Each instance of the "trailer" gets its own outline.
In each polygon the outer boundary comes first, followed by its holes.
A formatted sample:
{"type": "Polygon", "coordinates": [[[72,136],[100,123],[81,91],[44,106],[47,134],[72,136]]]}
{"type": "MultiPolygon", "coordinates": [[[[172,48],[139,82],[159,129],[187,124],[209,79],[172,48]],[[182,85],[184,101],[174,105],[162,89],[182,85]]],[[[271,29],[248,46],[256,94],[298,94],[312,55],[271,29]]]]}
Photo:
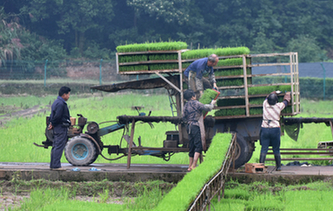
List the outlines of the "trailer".
{"type": "MultiPolygon", "coordinates": [[[[242,74],[236,75],[217,76],[215,80],[226,80],[241,79],[243,84],[235,86],[219,86],[218,89],[221,93],[218,100],[229,101],[235,99],[243,101],[243,104],[220,106],[215,107],[214,110],[224,110],[243,109],[244,113],[240,115],[210,116],[205,120],[206,140],[208,147],[211,140],[217,132],[230,132],[237,133],[235,163],[235,167],[238,168],[247,162],[252,156],[255,147],[254,143],[259,139],[259,133],[263,114],[252,112],[252,108],[255,111],[262,110],[262,100],[260,104],[250,103],[258,100],[256,99],[264,99],[270,93],[254,94],[249,93],[249,89],[253,87],[262,87],[289,86],[292,97],[288,112],[281,114],[284,116],[293,116],[300,113],[300,99],[298,65],[298,55],[293,51],[288,53],[260,54],[250,55],[219,56],[220,60],[235,58],[242,58],[242,65],[214,67],[214,72],[240,68],[243,70],[242,74]],[[274,73],[256,74],[252,74],[252,67],[264,67],[267,66],[288,67],[290,71],[278,71],[274,73]],[[279,77],[285,81],[281,81],[261,84],[253,84],[252,81],[260,77],[279,77]],[[273,58],[278,56],[282,62],[253,64],[251,62],[253,58],[273,58]]],[[[177,117],[181,118],[182,111],[184,103],[183,94],[184,88],[183,71],[182,64],[186,62],[192,62],[196,59],[188,60],[183,60],[181,57],[183,50],[177,51],[161,51],[117,53],[117,73],[124,75],[133,75],[154,74],[159,77],[152,79],[148,79],[138,80],[116,84],[91,87],[93,89],[109,92],[115,92],[125,89],[151,89],[165,87],[168,91],[169,97],[173,98],[174,111],[177,117]],[[123,63],[119,63],[119,57],[126,55],[149,54],[167,54],[178,54],[178,60],[171,61],[169,60],[123,63]],[[123,72],[119,71],[121,66],[157,63],[167,63],[178,63],[178,69],[173,69],[149,71],[127,71],[123,72]]],[[[174,141],[173,147],[174,153],[176,148],[183,149],[188,147],[188,138],[184,124],[177,124],[178,130],[166,132],[167,140],[174,141]]],[[[139,119],[127,119],[126,122],[135,121],[139,119]]],[[[277,96],[283,97],[285,93],[283,92],[277,96]]]]}
{"type": "MultiPolygon", "coordinates": [[[[66,159],[73,165],[88,165],[94,162],[99,155],[108,160],[115,160],[127,156],[127,167],[130,168],[131,155],[149,155],[159,157],[167,161],[175,153],[188,152],[188,137],[185,128],[186,124],[182,120],[182,112],[184,104],[183,93],[185,85],[183,75],[183,64],[192,62],[197,59],[182,59],[182,53],[188,50],[178,50],[176,51],[152,51],[138,52],[116,53],[117,67],[117,73],[123,75],[156,75],[147,79],[135,80],[114,84],[95,86],[90,88],[106,92],[117,92],[121,90],[132,89],[136,90],[147,89],[165,88],[169,96],[171,107],[171,116],[156,117],[140,112],[139,107],[135,108],[138,112],[138,116],[119,115],[114,124],[104,127],[95,122],[87,122],[83,115],[79,115],[78,124],[73,124],[70,128],[68,136],[69,140],[65,148],[66,159]],[[141,146],[141,140],[133,140],[136,122],[143,122],[148,124],[162,122],[170,122],[176,126],[174,131],[165,131],[166,139],[161,143],[161,147],[157,148],[141,146]],[[177,55],[177,60],[164,60],[136,62],[119,62],[120,56],[137,55],[144,54],[173,54],[177,55]],[[127,66],[158,64],[164,63],[176,64],[178,68],[174,69],[120,71],[121,67],[127,66]],[[100,137],[121,129],[125,130],[122,139],[126,141],[127,146],[115,145],[104,145],[100,137]],[[116,154],[120,156],[112,159],[105,157],[102,153],[103,149],[107,149],[109,155],[116,154]],[[87,132],[83,131],[86,125],[87,132]]],[[[237,133],[235,160],[233,165],[237,168],[249,161],[255,149],[255,143],[259,138],[259,134],[262,118],[262,103],[268,93],[259,93],[253,92],[258,87],[273,87],[285,86],[289,87],[292,96],[288,111],[281,115],[286,116],[293,116],[300,113],[298,63],[297,52],[284,53],[244,55],[219,56],[219,60],[234,59],[242,60],[240,64],[229,66],[218,66],[214,67],[215,72],[222,72],[216,79],[222,85],[217,88],[222,93],[218,98],[219,105],[214,107],[215,115],[210,115],[205,118],[206,143],[208,148],[210,142],[216,133],[237,133]],[[252,73],[252,67],[264,67],[266,66],[276,66],[278,71],[274,73],[258,74],[252,73]],[[251,63],[254,58],[276,58],[281,62],[251,63]],[[258,77],[272,80],[265,83],[254,83],[258,77]],[[241,70],[238,74],[225,74],[226,71],[241,70]],[[288,67],[290,71],[279,71],[282,67],[288,67]],[[231,81],[236,81],[237,85],[227,85],[231,81]],[[216,115],[218,110],[223,115],[216,115]],[[229,102],[236,102],[234,105],[229,102]]],[[[42,145],[34,144],[37,146],[46,148],[52,145],[52,131],[45,130],[47,139],[42,145]]],[[[285,93],[281,92],[278,96],[283,97],[285,93]]]]}

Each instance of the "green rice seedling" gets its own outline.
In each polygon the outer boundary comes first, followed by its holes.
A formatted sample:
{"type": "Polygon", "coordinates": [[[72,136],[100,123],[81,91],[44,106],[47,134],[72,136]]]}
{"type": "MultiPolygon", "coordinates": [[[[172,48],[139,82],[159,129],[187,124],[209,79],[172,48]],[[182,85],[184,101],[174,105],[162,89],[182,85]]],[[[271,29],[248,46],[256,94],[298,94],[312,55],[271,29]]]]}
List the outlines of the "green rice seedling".
{"type": "Polygon", "coordinates": [[[260,108],[250,108],[249,111],[250,115],[256,115],[263,114],[263,108],[262,107],[260,108]]]}
{"type": "Polygon", "coordinates": [[[204,104],[210,104],[213,99],[215,99],[215,98],[219,93],[216,91],[211,89],[208,89],[204,90],[204,91],[199,101],[200,102],[204,104]]]}
{"type": "Polygon", "coordinates": [[[292,110],[292,108],[289,104],[287,107],[283,109],[281,113],[284,114],[293,113],[292,110]]]}
{"type": "MultiPolygon", "coordinates": [[[[215,76],[234,76],[243,75],[243,69],[216,69],[214,72],[215,76]]],[[[247,73],[248,75],[251,74],[251,68],[247,68],[247,73]]]]}
{"type": "Polygon", "coordinates": [[[246,47],[238,47],[230,48],[232,47],[228,47],[224,48],[219,48],[215,49],[214,53],[218,55],[219,56],[225,56],[236,55],[240,55],[249,54],[250,53],[250,49],[246,47]]]}
{"type": "Polygon", "coordinates": [[[182,53],[182,58],[185,59],[195,59],[200,58],[207,57],[212,54],[215,54],[219,56],[241,55],[250,53],[250,50],[246,47],[241,47],[231,48],[227,47],[229,48],[224,48],[210,49],[212,48],[204,49],[200,49],[187,51],[182,53]]]}
{"type": "MultiPolygon", "coordinates": [[[[243,61],[242,58],[229,58],[231,59],[227,59],[219,60],[218,65],[217,63],[216,67],[231,66],[234,66],[243,65],[243,61]]],[[[248,59],[246,60],[247,64],[250,64],[250,60],[248,59]]]]}
{"type": "Polygon", "coordinates": [[[222,106],[230,106],[241,105],[245,105],[245,99],[219,99],[217,102],[217,106],[221,107],[222,106]]]}
{"type": "MultiPolygon", "coordinates": [[[[200,102],[204,104],[210,104],[212,100],[216,98],[219,94],[220,93],[212,89],[205,89],[199,101],[200,102]]],[[[203,115],[206,116],[208,112],[205,112],[204,110],[203,115]]]]}
{"type": "Polygon", "coordinates": [[[174,63],[176,64],[164,63],[166,64],[150,64],[149,66],[149,70],[173,70],[178,69],[178,64],[174,63]]]}
{"type": "Polygon", "coordinates": [[[215,116],[233,116],[246,115],[246,111],[245,108],[236,108],[232,109],[222,109],[215,111],[215,116]]]}
{"type": "Polygon", "coordinates": [[[127,65],[125,66],[120,66],[119,69],[120,72],[131,71],[148,71],[148,65],[127,65]]]}
{"type": "Polygon", "coordinates": [[[143,43],[141,44],[135,44],[121,45],[116,47],[116,49],[118,53],[129,52],[136,52],[147,51],[148,49],[147,43],[143,43]]]}
{"type": "Polygon", "coordinates": [[[158,51],[169,50],[167,51],[176,50],[187,49],[187,43],[178,41],[179,42],[163,42],[149,43],[148,46],[148,51],[158,51]]]}
{"type": "Polygon", "coordinates": [[[246,210],[250,211],[255,210],[272,210],[277,211],[281,210],[281,211],[285,210],[285,204],[283,198],[278,194],[273,195],[272,193],[268,193],[264,194],[260,194],[255,196],[253,200],[250,201],[250,200],[245,203],[246,207],[245,211],[246,210]]]}
{"type": "Polygon", "coordinates": [[[248,90],[248,94],[250,95],[263,94],[267,94],[267,95],[274,91],[278,91],[278,90],[282,92],[290,92],[291,88],[291,86],[289,85],[276,85],[274,86],[267,86],[249,87],[248,90]]]}
{"type": "Polygon", "coordinates": [[[178,60],[178,54],[151,54],[150,56],[149,54],[149,59],[150,61],[155,60],[178,60]]]}
{"type": "Polygon", "coordinates": [[[224,198],[229,199],[234,199],[249,200],[250,196],[251,198],[251,193],[247,190],[242,189],[244,188],[238,187],[237,188],[231,189],[227,189],[225,190],[225,194],[224,198]]]}
{"type": "MultiPolygon", "coordinates": [[[[218,87],[227,86],[239,86],[244,85],[244,79],[236,78],[238,79],[223,79],[219,80],[219,79],[216,80],[216,84],[218,87]]],[[[250,79],[248,79],[248,83],[252,82],[250,80],[250,79]]]]}
{"type": "Polygon", "coordinates": [[[182,59],[197,59],[207,57],[212,54],[213,54],[213,49],[196,49],[198,50],[193,50],[187,51],[182,53],[182,59]]]}
{"type": "Polygon", "coordinates": [[[303,190],[299,191],[289,191],[285,193],[285,210],[290,211],[314,210],[331,210],[331,206],[332,201],[331,201],[333,190],[329,191],[307,190],[305,191],[303,190]]]}
{"type": "Polygon", "coordinates": [[[119,55],[118,58],[119,59],[119,63],[135,62],[144,61],[148,61],[148,55],[119,55]]]}
{"type": "Polygon", "coordinates": [[[182,211],[187,209],[196,196],[200,191],[204,184],[215,174],[220,170],[222,164],[229,146],[231,138],[231,134],[225,134],[217,133],[213,139],[211,144],[207,152],[205,161],[196,168],[189,173],[185,175],[183,179],[167,194],[154,210],[165,210],[182,211]]]}
{"type": "Polygon", "coordinates": [[[123,45],[117,46],[116,50],[120,53],[123,52],[133,52],[152,51],[163,51],[178,50],[185,49],[187,48],[187,44],[184,42],[158,42],[154,43],[147,43],[135,44],[123,45]]]}
{"type": "Polygon", "coordinates": [[[187,68],[189,66],[191,66],[189,65],[193,62],[183,62],[182,64],[182,68],[187,68]]]}

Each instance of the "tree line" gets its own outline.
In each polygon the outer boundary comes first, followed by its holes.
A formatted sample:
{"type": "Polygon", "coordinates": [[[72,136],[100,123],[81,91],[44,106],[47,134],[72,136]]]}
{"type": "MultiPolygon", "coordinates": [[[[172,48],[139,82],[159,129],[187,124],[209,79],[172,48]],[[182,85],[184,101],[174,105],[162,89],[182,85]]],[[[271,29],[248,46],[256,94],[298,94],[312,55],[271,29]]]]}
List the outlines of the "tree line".
{"type": "Polygon", "coordinates": [[[333,39],[330,32],[333,27],[333,1],[293,0],[211,0],[207,1],[197,0],[70,0],[3,0],[0,4],[0,57],[1,61],[57,59],[74,58],[92,58],[113,59],[116,46],[133,43],[168,41],[183,41],[189,43],[189,48],[222,47],[233,47],[244,46],[249,47],[252,53],[266,53],[295,51],[299,53],[299,62],[306,62],[327,61],[333,58],[333,39]]]}

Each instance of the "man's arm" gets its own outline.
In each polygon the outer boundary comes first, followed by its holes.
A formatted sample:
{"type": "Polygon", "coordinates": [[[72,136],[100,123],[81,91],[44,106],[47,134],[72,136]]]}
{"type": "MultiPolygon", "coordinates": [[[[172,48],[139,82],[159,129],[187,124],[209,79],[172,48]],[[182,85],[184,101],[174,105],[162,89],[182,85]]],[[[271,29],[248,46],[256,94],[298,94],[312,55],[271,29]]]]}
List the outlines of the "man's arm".
{"type": "Polygon", "coordinates": [[[212,110],[213,109],[215,104],[216,104],[216,100],[212,100],[210,104],[204,104],[203,109],[203,111],[207,111],[207,112],[212,110]]]}
{"type": "Polygon", "coordinates": [[[66,106],[62,103],[58,103],[60,104],[55,105],[55,107],[53,111],[53,115],[51,120],[50,120],[52,124],[52,125],[56,125],[61,123],[64,110],[64,106],[66,106]]]}

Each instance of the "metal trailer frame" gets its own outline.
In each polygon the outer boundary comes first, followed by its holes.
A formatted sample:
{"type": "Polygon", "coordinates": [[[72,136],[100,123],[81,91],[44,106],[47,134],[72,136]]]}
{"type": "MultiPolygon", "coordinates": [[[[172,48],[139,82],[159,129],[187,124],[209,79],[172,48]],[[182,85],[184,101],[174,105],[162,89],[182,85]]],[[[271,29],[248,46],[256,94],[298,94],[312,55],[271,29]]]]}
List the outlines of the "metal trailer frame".
{"type": "MultiPolygon", "coordinates": [[[[232,132],[237,133],[236,152],[236,168],[247,162],[251,157],[254,150],[254,144],[259,138],[259,134],[262,118],[262,114],[252,115],[250,113],[251,108],[261,108],[263,105],[251,105],[248,100],[251,98],[265,97],[270,93],[257,95],[249,95],[248,88],[253,87],[279,85],[290,85],[292,98],[291,102],[292,112],[282,115],[287,116],[293,116],[300,113],[299,83],[298,64],[298,52],[290,52],[288,53],[275,53],[265,54],[243,55],[219,56],[219,59],[242,58],[243,64],[234,66],[213,67],[215,70],[220,69],[243,68],[243,75],[221,76],[216,77],[217,80],[240,78],[244,80],[244,84],[239,86],[228,86],[218,87],[219,90],[238,89],[244,89],[244,95],[234,96],[219,96],[218,99],[234,99],[241,98],[245,100],[245,105],[225,106],[215,107],[213,110],[222,109],[245,108],[246,113],[244,115],[232,116],[214,116],[216,122],[214,132],[232,132]],[[247,68],[258,67],[264,67],[267,66],[290,66],[290,73],[284,73],[252,74],[247,74],[247,68]],[[290,83],[257,84],[248,84],[247,81],[254,77],[261,77],[264,76],[290,76],[290,83]],[[289,62],[255,64],[247,63],[247,59],[262,57],[275,57],[278,56],[289,57],[289,62]]],[[[176,95],[176,100],[177,116],[181,117],[184,102],[183,95],[183,80],[182,73],[186,69],[182,68],[182,63],[195,61],[196,59],[181,60],[181,53],[187,51],[187,49],[175,51],[152,51],[142,52],[116,53],[117,63],[117,73],[124,75],[155,74],[166,83],[170,86],[167,89],[177,90],[175,91],[181,95],[176,95]],[[178,60],[167,60],[149,61],[120,63],[118,62],[119,56],[125,55],[146,54],[164,54],[166,53],[173,53],[178,55],[178,60]],[[146,71],[129,71],[123,72],[119,71],[119,66],[146,64],[155,64],[157,63],[178,63],[178,69],[146,71]],[[171,81],[161,74],[167,74],[173,77],[179,77],[179,80],[171,81]]],[[[179,136],[179,140],[182,144],[184,132],[182,125],[178,125],[179,136]]],[[[100,90],[113,92],[108,84],[104,86],[92,87],[100,90]]],[[[149,88],[160,87],[156,83],[153,87],[149,85],[149,88]]],[[[137,88],[135,86],[131,86],[132,90],[137,88]]],[[[131,84],[136,82],[127,82],[131,84]]]]}

